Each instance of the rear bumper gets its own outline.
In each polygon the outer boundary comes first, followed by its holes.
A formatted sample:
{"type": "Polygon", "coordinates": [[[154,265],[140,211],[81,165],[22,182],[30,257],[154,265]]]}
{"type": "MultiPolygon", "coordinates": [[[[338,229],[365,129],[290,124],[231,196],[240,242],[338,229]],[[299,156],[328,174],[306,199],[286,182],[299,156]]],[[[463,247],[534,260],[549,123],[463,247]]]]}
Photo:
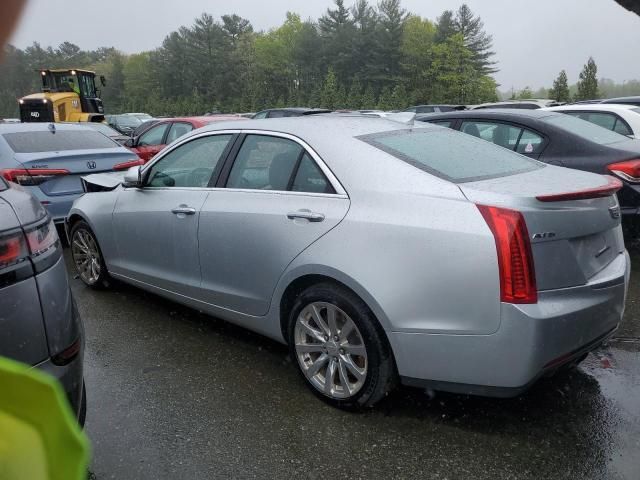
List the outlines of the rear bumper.
{"type": "MultiPolygon", "coordinates": [[[[82,332],[80,351],[70,362],[62,366],[54,364],[51,358],[50,358],[34,366],[51,375],[59,381],[68,398],[73,411],[77,418],[79,414],[82,402],[83,390],[83,369],[84,347],[84,332],[82,332]]],[[[74,302],[73,311],[74,321],[82,324],[78,312],[74,302]]]]}
{"type": "Polygon", "coordinates": [[[630,271],[629,256],[624,252],[586,285],[563,289],[539,292],[538,304],[526,305],[501,304],[501,325],[496,333],[489,335],[451,335],[420,333],[393,333],[389,335],[401,378],[405,384],[455,392],[493,396],[515,396],[528,388],[540,377],[596,348],[614,333],[622,319],[630,271]]]}

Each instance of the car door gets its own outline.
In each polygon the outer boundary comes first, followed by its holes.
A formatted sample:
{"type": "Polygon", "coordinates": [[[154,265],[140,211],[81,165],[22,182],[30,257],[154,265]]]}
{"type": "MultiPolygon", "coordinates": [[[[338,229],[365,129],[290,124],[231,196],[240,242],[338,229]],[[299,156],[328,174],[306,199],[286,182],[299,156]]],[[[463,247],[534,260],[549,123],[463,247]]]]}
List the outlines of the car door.
{"type": "Polygon", "coordinates": [[[290,262],[308,246],[337,225],[344,217],[349,207],[349,199],[339,183],[319,157],[309,147],[287,134],[262,133],[242,135],[229,159],[215,189],[211,191],[202,209],[198,235],[201,263],[203,300],[214,305],[251,315],[260,316],[267,313],[276,284],[290,262]]]}
{"type": "Polygon", "coordinates": [[[135,146],[135,150],[140,158],[147,162],[157,154],[165,145],[166,134],[170,125],[169,121],[164,123],[161,123],[152,127],[141,135],[138,139],[135,146]]]}
{"type": "Polygon", "coordinates": [[[194,295],[201,282],[198,247],[198,225],[201,208],[209,193],[209,181],[220,166],[233,135],[201,135],[179,144],[145,169],[143,175],[143,188],[124,188],[118,197],[113,214],[113,225],[117,248],[117,255],[113,269],[115,273],[167,290],[189,296],[194,295]]]}

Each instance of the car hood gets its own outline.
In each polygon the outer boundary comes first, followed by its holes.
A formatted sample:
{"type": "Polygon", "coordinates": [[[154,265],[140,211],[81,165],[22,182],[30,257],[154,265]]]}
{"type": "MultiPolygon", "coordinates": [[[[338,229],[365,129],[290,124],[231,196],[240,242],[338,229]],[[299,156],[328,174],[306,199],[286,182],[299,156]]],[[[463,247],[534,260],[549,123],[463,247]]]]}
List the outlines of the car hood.
{"type": "Polygon", "coordinates": [[[82,181],[85,192],[108,191],[114,190],[116,188],[123,182],[126,171],[119,171],[117,172],[111,172],[87,175],[82,177],[82,181]]]}

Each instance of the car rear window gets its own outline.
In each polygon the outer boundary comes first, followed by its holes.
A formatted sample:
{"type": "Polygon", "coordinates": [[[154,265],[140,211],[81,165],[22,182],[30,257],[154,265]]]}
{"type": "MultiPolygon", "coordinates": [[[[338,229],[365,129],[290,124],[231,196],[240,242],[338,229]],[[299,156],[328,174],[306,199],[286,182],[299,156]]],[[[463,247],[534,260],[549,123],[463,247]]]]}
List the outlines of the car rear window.
{"type": "Polygon", "coordinates": [[[598,144],[605,145],[630,140],[626,137],[618,133],[614,132],[590,122],[568,115],[560,114],[541,118],[542,121],[560,128],[580,137],[598,144]]]}
{"type": "Polygon", "coordinates": [[[543,168],[543,164],[480,139],[450,130],[425,130],[415,129],[379,133],[358,137],[359,139],[404,161],[418,168],[441,178],[458,183],[501,177],[543,168]]]}
{"type": "Polygon", "coordinates": [[[101,133],[91,130],[56,130],[55,133],[47,131],[16,132],[3,134],[3,137],[15,153],[31,153],[55,151],[112,148],[121,146],[101,133]]]}

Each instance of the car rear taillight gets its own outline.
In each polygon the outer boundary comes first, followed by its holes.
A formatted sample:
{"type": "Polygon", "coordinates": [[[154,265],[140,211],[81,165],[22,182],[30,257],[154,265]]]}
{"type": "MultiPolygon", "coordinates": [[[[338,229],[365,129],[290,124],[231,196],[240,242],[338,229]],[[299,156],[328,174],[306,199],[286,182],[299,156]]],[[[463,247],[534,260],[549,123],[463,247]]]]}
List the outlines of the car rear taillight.
{"type": "Polygon", "coordinates": [[[39,185],[48,180],[57,176],[70,174],[68,170],[60,169],[2,169],[0,173],[6,180],[25,186],[34,186],[39,185]]]}
{"type": "Polygon", "coordinates": [[[21,232],[4,235],[0,235],[0,269],[19,263],[27,259],[28,255],[28,250],[23,236],[21,232]]]}
{"type": "Polygon", "coordinates": [[[497,251],[500,281],[501,301],[507,303],[523,304],[537,303],[537,292],[533,259],[528,232],[524,218],[520,212],[494,206],[476,205],[493,234],[497,251]]]}
{"type": "Polygon", "coordinates": [[[623,185],[621,181],[610,176],[604,176],[607,180],[606,184],[599,187],[592,188],[569,192],[536,196],[536,200],[543,202],[550,202],[567,201],[591,199],[611,196],[621,189],[623,185]]]}
{"type": "Polygon", "coordinates": [[[57,354],[52,357],[52,363],[58,366],[63,366],[68,364],[77,356],[81,349],[81,341],[79,338],[61,352],[57,354]]]}
{"type": "Polygon", "coordinates": [[[120,170],[124,170],[128,169],[132,167],[144,165],[145,163],[143,159],[139,158],[137,158],[137,159],[125,162],[119,163],[115,165],[114,164],[113,170],[119,171],[120,170]]]}
{"type": "Polygon", "coordinates": [[[608,165],[607,168],[612,174],[618,177],[631,183],[640,183],[640,159],[635,159],[616,163],[608,165]]]}
{"type": "Polygon", "coordinates": [[[35,256],[40,255],[56,245],[57,247],[58,237],[57,231],[54,223],[51,219],[48,223],[45,223],[33,229],[26,231],[26,238],[30,253],[35,256]]]}

